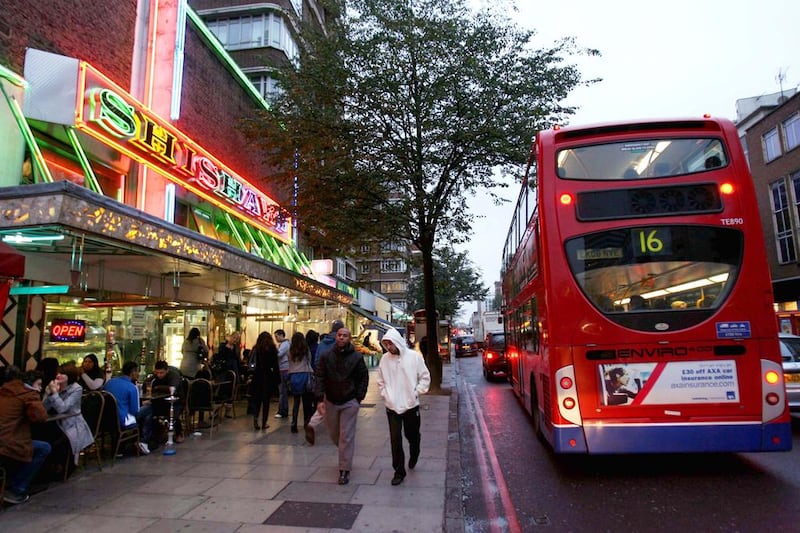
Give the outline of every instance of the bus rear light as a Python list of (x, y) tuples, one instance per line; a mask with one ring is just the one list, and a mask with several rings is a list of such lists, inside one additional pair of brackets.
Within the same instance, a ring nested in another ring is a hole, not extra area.
[(766, 372), (764, 377), (766, 382), (771, 385), (774, 385), (778, 383), (780, 379), (779, 374), (776, 372), (771, 370)]
[(573, 198), (571, 194), (567, 193), (564, 193), (560, 195), (559, 200), (561, 204), (566, 206), (572, 204), (573, 200)]
[(733, 184), (725, 182), (727, 183), (724, 183), (720, 184), (719, 189), (721, 194), (725, 195), (729, 195), (733, 194), (734, 190), (734, 188)]
[(493, 359), (494, 358), (494, 354), (491, 352), (486, 352), (485, 355), (486, 359), (489, 360)]
[(566, 376), (561, 378), (560, 382), (559, 382), (562, 389), (570, 389), (573, 385), (572, 379), (569, 377), (567, 377)]
[(564, 408), (570, 410), (574, 408), (576, 404), (575, 399), (571, 397), (568, 397), (563, 400), (562, 404)]
[(778, 404), (780, 401), (780, 396), (776, 393), (772, 392), (767, 394), (765, 400), (768, 404), (773, 406)]

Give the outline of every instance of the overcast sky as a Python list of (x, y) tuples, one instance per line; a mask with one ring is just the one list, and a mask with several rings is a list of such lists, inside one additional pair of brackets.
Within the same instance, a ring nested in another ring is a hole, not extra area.
[[(736, 100), (780, 91), (778, 72), (784, 74), (783, 89), (800, 86), (800, 2), (787, 0), (676, 0), (656, 3), (638, 0), (562, 0), (556, 1), (516, 0), (518, 11), (512, 15), (519, 25), (536, 31), (535, 43), (540, 49), (548, 46), (561, 37), (574, 36), (579, 46), (598, 49), (603, 56), (590, 58), (576, 57), (571, 62), (578, 65), (584, 79), (603, 78), (599, 83), (574, 91), (565, 103), (580, 107), (569, 123), (575, 125), (624, 119), (699, 116), (707, 114), (736, 120)], [(470, 203), (471, 210), (486, 217), (477, 221), (471, 242), (462, 248), (469, 250), (474, 264), (482, 273), (487, 287), (499, 278), (502, 249), (519, 188), (513, 184), (505, 194), (510, 202), (502, 207), (493, 207), (483, 193), (477, 193)], [(475, 309), (475, 304), (462, 305), (461, 318), (467, 319)]]

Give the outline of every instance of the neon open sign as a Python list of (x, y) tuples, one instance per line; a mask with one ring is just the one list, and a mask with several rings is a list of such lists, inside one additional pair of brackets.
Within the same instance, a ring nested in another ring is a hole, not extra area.
[(82, 320), (70, 319), (53, 319), (50, 329), (50, 342), (84, 342), (86, 334), (86, 322)]
[(268, 196), (239, 176), (196, 144), (191, 139), (137, 101), (107, 78), (86, 63), (81, 63), (81, 72), (78, 90), (83, 99), (78, 106), (76, 121), (77, 128), (155, 170), (168, 179), (190, 190), (199, 196), (283, 241), (291, 241), (291, 218), (288, 212)]

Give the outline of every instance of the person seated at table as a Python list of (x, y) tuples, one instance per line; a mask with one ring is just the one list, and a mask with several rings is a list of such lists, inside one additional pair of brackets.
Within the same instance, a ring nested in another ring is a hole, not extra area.
[(51, 447), (47, 442), (34, 440), (31, 433), (31, 424), (47, 421), (47, 413), (40, 396), (42, 379), (41, 372), (31, 371), (21, 374), (16, 367), (9, 367), (6, 376), (6, 381), (0, 389), (0, 455), (7, 470), (8, 482), (3, 498), (5, 502), (13, 504), (23, 503), (29, 499), (28, 490), (30, 483), (51, 451)]
[(215, 379), (224, 375), (224, 371), (231, 370), (239, 375), (241, 333), (235, 331), (227, 336), (225, 342), (221, 343), (218, 349), (212, 358), (211, 367)]
[[(81, 402), (83, 389), (78, 382), (80, 372), (73, 361), (62, 365), (53, 381), (48, 385), (43, 402), (49, 414), (70, 415), (57, 421), (57, 425), (69, 441), (69, 450), (64, 450), (67, 454), (70, 449), (73, 456), (74, 465), (78, 464), (81, 451), (94, 442), (91, 430), (81, 414)], [(59, 461), (56, 466), (60, 467), (66, 462), (61, 460), (64, 456), (63, 452), (58, 454), (52, 453), (51, 458)]]
[(55, 377), (60, 365), (58, 359), (51, 357), (47, 357), (42, 359), (38, 362), (35, 370), (41, 372), (42, 376), (42, 390), (44, 390)]
[[(139, 376), (139, 364), (134, 361), (126, 361), (122, 367), (122, 375), (113, 378), (108, 381), (103, 389), (113, 395), (117, 403), (118, 414), (120, 422), (120, 426), (123, 430), (138, 427), (137, 420), (137, 416), (140, 410), (140, 400), (138, 390), (136, 386)], [(139, 442), (140, 451), (146, 455), (150, 453), (149, 448), (145, 442)]]
[[(154, 375), (151, 386), (152, 393), (154, 398), (140, 409), (137, 419), (142, 431), (142, 440), (153, 450), (160, 444), (153, 441), (153, 429), (154, 417), (169, 418), (170, 402), (162, 398), (157, 398), (158, 395), (170, 396), (171, 390), (174, 386), (174, 397), (183, 398), (181, 370), (169, 366), (166, 361), (157, 361), (154, 368)], [(184, 441), (180, 419), (183, 408), (183, 401), (174, 401), (173, 414), (175, 437), (175, 441), (179, 443)]]
[(97, 357), (94, 353), (89, 353), (83, 360), (80, 370), (80, 379), (79, 383), (84, 390), (98, 390), (102, 388), (105, 382), (105, 373), (104, 369), (100, 367)]

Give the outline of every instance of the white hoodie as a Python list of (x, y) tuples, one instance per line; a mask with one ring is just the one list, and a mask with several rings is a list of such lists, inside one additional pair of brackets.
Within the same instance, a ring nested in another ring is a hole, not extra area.
[(428, 392), (430, 384), (430, 374), (421, 355), (417, 352), (407, 347), (403, 338), (397, 330), (390, 328), (383, 337), (382, 341), (389, 340), (399, 349), (399, 356), (387, 351), (381, 358), (377, 378), (378, 387), (386, 407), (396, 413), (401, 414), (419, 405), (419, 395)]

